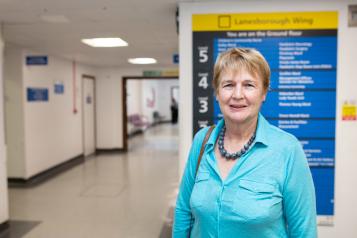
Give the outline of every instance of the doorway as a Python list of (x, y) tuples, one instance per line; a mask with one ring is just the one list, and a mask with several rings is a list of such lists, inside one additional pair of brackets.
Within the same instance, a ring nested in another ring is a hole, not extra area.
[(86, 75), (82, 75), (82, 105), (83, 111), (82, 115), (83, 121), (83, 148), (84, 156), (88, 156), (94, 154), (96, 150), (96, 130), (95, 109), (96, 105), (95, 90), (95, 77)]
[[(129, 111), (127, 106), (128, 100), (128, 96), (129, 98), (131, 94), (132, 93), (128, 92), (128, 80), (146, 81), (148, 80), (152, 81), (153, 80), (163, 81), (170, 80), (178, 80), (178, 76), (165, 76), (155, 77), (133, 76), (129, 76), (127, 77), (123, 77), (123, 132), (123, 147), (124, 151), (128, 151), (128, 117), (128, 113), (131, 109), (131, 107)], [(143, 100), (144, 104), (150, 107), (152, 107), (154, 103), (159, 101), (163, 98), (158, 95), (160, 90), (156, 90), (151, 88), (143, 87), (149, 89), (144, 93), (139, 95), (146, 97), (144, 96), (147, 95), (147, 98), (142, 98), (139, 100)], [(168, 91), (168, 95), (171, 95), (172, 91)], [(170, 98), (168, 99), (169, 101), (167, 102), (170, 102)], [(151, 115), (148, 116), (151, 117)], [(146, 111), (148, 110), (143, 110)]]

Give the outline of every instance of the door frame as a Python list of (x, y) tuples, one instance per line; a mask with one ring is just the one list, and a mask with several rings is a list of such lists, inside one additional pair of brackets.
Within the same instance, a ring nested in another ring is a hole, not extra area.
[(93, 84), (94, 90), (93, 94), (94, 112), (94, 119), (93, 117), (94, 123), (94, 154), (96, 154), (97, 148), (97, 115), (96, 110), (97, 106), (96, 99), (96, 78), (93, 76), (85, 74), (82, 74), (81, 79), (81, 93), (82, 99), (81, 97), (82, 105), (82, 146), (83, 156), (85, 153), (85, 123), (84, 125), (85, 117), (84, 112), (85, 100), (83, 100), (84, 94), (84, 80), (86, 79), (93, 80)]
[(179, 76), (123, 76), (122, 79), (122, 87), (123, 91), (122, 96), (122, 109), (123, 107), (122, 119), (123, 137), (122, 135), (123, 141), (123, 151), (127, 152), (128, 150), (128, 145), (127, 124), (127, 81), (130, 80), (179, 80)]

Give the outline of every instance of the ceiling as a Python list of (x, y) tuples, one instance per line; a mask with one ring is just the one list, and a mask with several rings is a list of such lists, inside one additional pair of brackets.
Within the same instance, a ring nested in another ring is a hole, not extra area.
[[(178, 36), (176, 30), (176, 21), (175, 12), (179, 0), (63, 0), (58, 1), (52, 0), (0, 0), (0, 20), (3, 30), (2, 34), (6, 44), (11, 44), (42, 53), (72, 60), (94, 66), (135, 67), (141, 67), (131, 65), (127, 62), (127, 58), (144, 57), (152, 57), (158, 60), (155, 68), (174, 68), (178, 67), (173, 62), (173, 54), (178, 53)], [(96, 37), (120, 37), (129, 43), (129, 47), (109, 48), (93, 48), (81, 43), (81, 38), (93, 38)], [(55, 23), (42, 20), (47, 17), (60, 19)]]

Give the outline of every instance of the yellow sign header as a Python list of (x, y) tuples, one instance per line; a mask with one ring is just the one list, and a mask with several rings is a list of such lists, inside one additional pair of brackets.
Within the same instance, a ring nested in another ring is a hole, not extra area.
[(328, 29), (337, 29), (338, 25), (338, 12), (292, 12), (270, 13), (251, 13), (229, 14), (200, 14), (192, 15), (192, 31), (218, 31), (241, 30), (288, 30)]

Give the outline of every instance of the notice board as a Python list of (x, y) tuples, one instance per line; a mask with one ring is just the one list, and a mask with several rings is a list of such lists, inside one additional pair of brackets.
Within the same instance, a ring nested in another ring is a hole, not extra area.
[(200, 14), (192, 15), (193, 57), (193, 135), (201, 128), (217, 122), (222, 116), (212, 88), (213, 68), (215, 60), (220, 53), (234, 47), (245, 47), (258, 49), (265, 57), (271, 68), (271, 83), (267, 98), (260, 111), (270, 123), (296, 136), (303, 146), (313, 176), (317, 199), (317, 210), (320, 224), (332, 224), (334, 211), (335, 131), (336, 101), (336, 89), (338, 13), (330, 12), (292, 12), (258, 13), (216, 14)]

